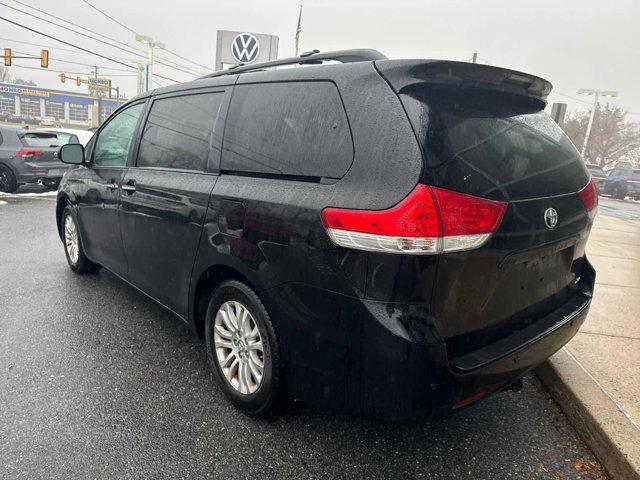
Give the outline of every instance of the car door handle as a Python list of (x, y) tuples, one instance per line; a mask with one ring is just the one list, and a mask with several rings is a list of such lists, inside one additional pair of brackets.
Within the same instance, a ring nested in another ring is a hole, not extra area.
[(114, 190), (116, 190), (120, 187), (115, 183), (108, 183), (107, 185), (106, 183), (106, 188), (113, 191)]
[(120, 187), (121, 189), (129, 194), (131, 194), (135, 192), (136, 190), (135, 182), (132, 180), (130, 180), (130, 181)]

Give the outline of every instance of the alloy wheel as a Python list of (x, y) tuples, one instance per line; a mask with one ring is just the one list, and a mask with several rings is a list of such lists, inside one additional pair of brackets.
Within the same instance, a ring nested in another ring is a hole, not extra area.
[(214, 325), (214, 342), (218, 364), (226, 379), (236, 391), (242, 394), (251, 394), (258, 390), (262, 382), (264, 371), (264, 352), (262, 339), (256, 323), (249, 310), (242, 303), (235, 301), (227, 301), (220, 306), (217, 312)]
[(76, 225), (74, 220), (71, 215), (67, 215), (65, 219), (64, 228), (65, 246), (70, 260), (73, 265), (77, 264), (79, 257), (79, 248), (78, 235)]

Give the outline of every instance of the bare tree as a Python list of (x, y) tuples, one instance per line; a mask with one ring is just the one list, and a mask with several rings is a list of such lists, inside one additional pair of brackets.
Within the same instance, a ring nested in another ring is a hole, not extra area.
[[(640, 148), (640, 125), (626, 120), (626, 112), (621, 108), (606, 104), (605, 106), (597, 105), (594, 120), (585, 155), (585, 162), (598, 164), (602, 167), (615, 165), (622, 157)], [(584, 140), (591, 111), (585, 112), (575, 112), (565, 120), (563, 128), (575, 145), (580, 149)]]
[(15, 78), (13, 81), (13, 83), (22, 85), (31, 86), (37, 86), (37, 85), (34, 81), (30, 80), (26, 80), (21, 78)]

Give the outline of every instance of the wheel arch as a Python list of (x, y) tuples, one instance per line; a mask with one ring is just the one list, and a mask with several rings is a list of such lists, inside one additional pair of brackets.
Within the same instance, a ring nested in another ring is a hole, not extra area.
[(70, 199), (65, 193), (59, 195), (57, 200), (56, 207), (56, 218), (57, 230), (60, 238), (62, 241), (62, 214), (67, 205), (73, 205)]
[(198, 337), (204, 338), (205, 320), (206, 311), (210, 297), (217, 286), (221, 283), (228, 280), (237, 280), (245, 284), (253, 290), (256, 294), (262, 300), (261, 296), (254, 283), (239, 271), (231, 266), (223, 264), (218, 264), (207, 267), (199, 276), (197, 282), (193, 288), (191, 307), (190, 321)]

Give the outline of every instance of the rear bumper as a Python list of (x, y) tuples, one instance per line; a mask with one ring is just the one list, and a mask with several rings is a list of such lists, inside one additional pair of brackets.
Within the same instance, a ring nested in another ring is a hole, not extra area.
[(295, 397), (312, 404), (384, 420), (405, 422), (447, 413), (474, 400), (478, 400), (509, 386), (555, 353), (573, 337), (584, 321), (589, 309), (595, 274), (589, 264), (589, 272), (581, 282), (582, 287), (560, 309), (538, 320), (528, 328), (514, 332), (507, 337), (461, 357), (448, 359), (445, 341), (440, 337), (427, 305), (386, 303), (349, 297), (302, 284), (289, 284), (266, 292), (283, 350), (288, 384)]
[(59, 182), (69, 166), (48, 167), (41, 167), (25, 168), (21, 171), (17, 172), (16, 179), (19, 184), (36, 183), (40, 180), (44, 182)]

